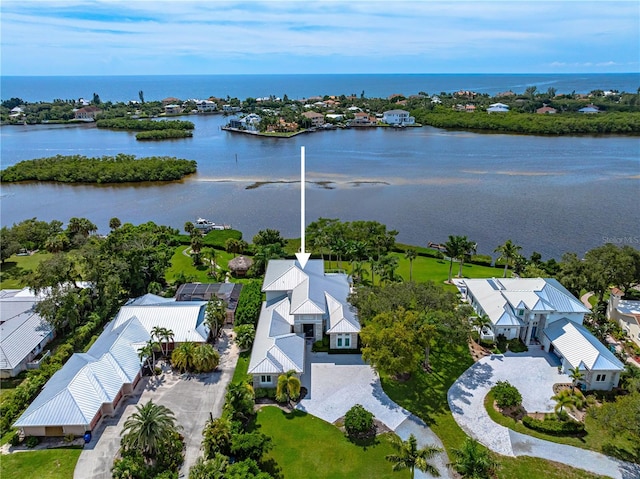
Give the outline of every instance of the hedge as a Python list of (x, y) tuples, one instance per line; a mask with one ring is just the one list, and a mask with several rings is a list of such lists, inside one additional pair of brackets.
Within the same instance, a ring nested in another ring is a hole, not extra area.
[(552, 435), (573, 435), (585, 433), (585, 427), (583, 423), (571, 420), (565, 421), (560, 421), (556, 419), (551, 419), (539, 420), (525, 415), (522, 420), (523, 424), (529, 428), (540, 432)]
[(234, 322), (235, 326), (246, 324), (250, 324), (256, 326), (258, 321), (262, 305), (262, 296), (261, 285), (259, 281), (255, 280), (247, 284), (243, 287), (238, 300), (238, 306), (236, 310)]

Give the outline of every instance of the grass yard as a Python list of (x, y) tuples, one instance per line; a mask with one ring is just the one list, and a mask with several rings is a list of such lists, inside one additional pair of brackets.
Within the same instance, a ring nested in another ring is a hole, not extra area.
[[(171, 266), (166, 272), (165, 277), (169, 283), (174, 282), (177, 276), (181, 273), (194, 282), (201, 282), (206, 283), (213, 281), (208, 275), (210, 268), (208, 265), (204, 264), (197, 267), (193, 265), (191, 257), (183, 253), (191, 248), (185, 245), (181, 245), (175, 248), (171, 262)], [(216, 261), (222, 269), (226, 271), (228, 262), (233, 258), (233, 254), (220, 250), (216, 250)]]
[(14, 255), (7, 259), (2, 265), (0, 269), (0, 289), (20, 289), (26, 286), (24, 279), (25, 275), (34, 270), (40, 262), (50, 257), (52, 254), (45, 252), (39, 252), (29, 256), (22, 256)]
[(585, 426), (587, 434), (581, 437), (571, 436), (555, 436), (539, 432), (528, 428), (519, 422), (496, 411), (493, 405), (494, 398), (491, 392), (486, 396), (484, 404), (489, 415), (495, 422), (518, 432), (553, 442), (596, 451), (611, 455), (611, 451), (618, 451), (618, 455), (625, 460), (632, 460), (635, 454), (633, 442), (626, 437), (618, 435), (614, 437), (608, 430), (603, 428), (595, 421), (591, 417), (587, 416), (585, 420)]
[[(423, 419), (442, 440), (450, 456), (452, 449), (460, 447), (467, 435), (456, 423), (449, 409), (447, 399), (447, 391), (453, 383), (473, 362), (466, 346), (455, 348), (443, 346), (433, 350), (431, 355), (432, 373), (428, 374), (421, 371), (413, 375), (411, 379), (405, 382), (400, 382), (382, 377), (383, 388), (391, 399)], [(500, 468), (497, 474), (497, 479), (596, 479), (602, 477), (587, 472), (538, 458), (524, 457), (513, 458), (504, 456), (496, 456), (500, 464)]]
[(248, 372), (247, 374), (251, 351), (251, 350), (240, 352), (234, 374), (230, 383), (235, 384), (241, 382), (248, 377)]
[(393, 472), (391, 463), (385, 460), (386, 455), (394, 452), (384, 435), (379, 436), (375, 444), (367, 446), (360, 446), (350, 442), (337, 427), (302, 411), (295, 411), (288, 414), (276, 407), (270, 406), (261, 409), (257, 415), (256, 426), (258, 430), (272, 437), (274, 446), (269, 456), (275, 460), (280, 468), (284, 479), (304, 478), (309, 479), (343, 479), (374, 478), (378, 479), (391, 478), (399, 479), (411, 477), (408, 471)]
[(64, 449), (48, 449), (38, 450), (2, 455), (0, 459), (0, 477), (5, 478), (27, 478), (50, 479), (72, 479), (74, 474), (75, 467), (82, 449), (62, 448)]

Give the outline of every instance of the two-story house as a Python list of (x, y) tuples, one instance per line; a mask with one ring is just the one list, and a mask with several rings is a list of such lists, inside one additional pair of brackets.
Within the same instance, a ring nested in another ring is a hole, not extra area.
[(347, 297), (350, 291), (350, 281), (344, 273), (325, 273), (323, 260), (309, 260), (303, 269), (296, 260), (273, 260), (268, 263), (262, 290), (267, 295), (262, 307), (248, 369), (248, 373), (254, 376), (254, 387), (276, 387), (278, 375), (292, 370), (301, 375), (304, 371), (305, 340), (314, 341), (321, 341), (325, 334), (329, 336), (331, 349), (357, 349), (360, 324), (347, 302)]
[(390, 125), (413, 125), (415, 122), (415, 118), (411, 116), (409, 112), (404, 110), (391, 110), (383, 112), (383, 122)]
[(528, 346), (537, 345), (546, 351), (555, 353), (561, 360), (562, 367), (565, 371), (574, 368), (580, 369), (584, 376), (583, 383), (587, 389), (610, 389), (618, 385), (620, 373), (624, 370), (624, 366), (609, 349), (590, 333), (583, 325), (584, 315), (590, 311), (555, 279), (531, 278), (493, 278), (491, 279), (469, 279), (457, 280), (456, 283), (462, 295), (480, 316), (486, 316), (491, 323), (481, 332), (482, 339), (494, 339), (499, 335), (504, 335), (506, 339), (518, 338)]

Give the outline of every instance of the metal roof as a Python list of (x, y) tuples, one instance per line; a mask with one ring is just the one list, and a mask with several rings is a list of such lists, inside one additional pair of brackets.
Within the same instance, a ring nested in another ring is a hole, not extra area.
[(45, 320), (35, 313), (34, 308), (38, 298), (27, 288), (20, 290), (0, 290), (0, 369), (13, 369), (22, 363), (25, 359), (47, 336), (52, 337), (53, 329)]
[(624, 365), (615, 356), (612, 352), (588, 331), (583, 325), (573, 322), (566, 318), (550, 323), (550, 325), (545, 328), (544, 333), (549, 339), (557, 351), (570, 363), (573, 368), (587, 369), (592, 371), (597, 370), (614, 370), (623, 371)]

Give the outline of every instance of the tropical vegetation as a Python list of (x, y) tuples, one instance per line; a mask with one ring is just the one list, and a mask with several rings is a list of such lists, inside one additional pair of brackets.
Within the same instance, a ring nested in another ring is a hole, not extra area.
[(442, 451), (440, 448), (432, 445), (427, 445), (421, 448), (418, 447), (416, 438), (412, 433), (406, 441), (401, 440), (398, 436), (391, 436), (390, 442), (396, 453), (387, 455), (385, 459), (393, 464), (393, 470), (398, 471), (406, 469), (410, 471), (412, 479), (415, 477), (415, 469), (425, 472), (434, 477), (440, 477), (440, 471), (434, 465), (429, 462), (436, 454)]
[(0, 171), (0, 182), (39, 181), (70, 183), (98, 183), (102, 184), (115, 183), (161, 181), (174, 181), (196, 172), (197, 165), (195, 160), (180, 159), (173, 157), (153, 157), (137, 158), (133, 155), (121, 154), (114, 156), (95, 157), (91, 158), (79, 155), (49, 157), (22, 161)]

